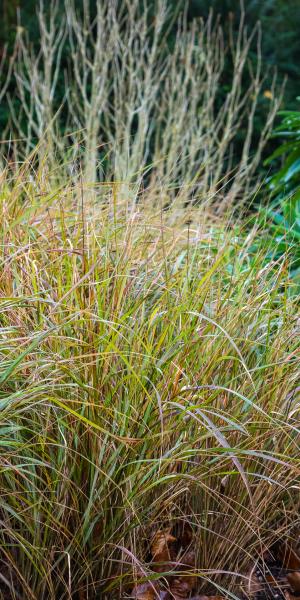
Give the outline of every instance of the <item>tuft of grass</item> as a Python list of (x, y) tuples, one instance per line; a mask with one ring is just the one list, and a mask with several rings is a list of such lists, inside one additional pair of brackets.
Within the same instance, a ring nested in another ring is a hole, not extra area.
[(266, 266), (262, 252), (250, 259), (248, 251), (258, 233), (215, 221), (201, 211), (189, 214), (175, 206), (164, 212), (158, 200), (128, 201), (119, 184), (102, 184), (92, 193), (79, 184), (53, 182), (24, 166), (10, 179), (2, 180), (0, 242), (1, 261), (0, 290), (1, 315), (0, 416), (1, 469), (0, 480), (0, 539), (1, 585), (14, 596), (36, 600), (128, 597), (139, 572), (154, 581), (158, 576), (147, 564), (150, 537), (155, 530), (183, 522), (193, 528), (196, 544), (199, 590), (227, 589), (236, 598), (249, 566), (276, 539), (293, 536), (299, 521), (299, 330), (296, 299), (290, 295), (286, 261)]

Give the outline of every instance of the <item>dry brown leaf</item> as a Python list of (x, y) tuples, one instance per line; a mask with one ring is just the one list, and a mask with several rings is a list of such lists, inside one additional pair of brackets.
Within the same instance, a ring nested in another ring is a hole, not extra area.
[(188, 523), (184, 523), (179, 526), (175, 526), (176, 536), (171, 534), (172, 528), (157, 530), (151, 541), (150, 550), (153, 560), (151, 568), (158, 573), (169, 572), (174, 572), (167, 577), (170, 586), (169, 591), (162, 590), (158, 582), (154, 584), (147, 583), (136, 585), (131, 596), (137, 600), (155, 600), (156, 597), (162, 600), (185, 600), (190, 597), (196, 586), (197, 578), (193, 572), (196, 560), (194, 551), (190, 549), (193, 538), (193, 533), (192, 529)]
[(152, 540), (151, 547), (151, 553), (153, 558), (153, 562), (152, 567), (154, 571), (159, 572), (165, 572), (173, 570), (174, 565), (172, 564), (176, 557), (176, 553), (175, 549), (173, 545), (176, 539), (170, 532), (172, 530), (169, 529), (165, 530), (158, 530), (154, 536)]
[(189, 598), (191, 593), (195, 589), (197, 582), (197, 578), (193, 575), (188, 575), (186, 576), (179, 576), (174, 578), (170, 584), (170, 591), (175, 600), (179, 600)]
[(194, 536), (193, 531), (189, 523), (185, 522), (182, 529), (179, 534), (178, 537), (182, 548), (186, 549), (192, 542)]
[(224, 600), (224, 597), (216, 595), (217, 596), (209, 596), (201, 595), (197, 595), (190, 598), (188, 599), (191, 600)]
[(170, 529), (166, 530), (158, 530), (155, 534), (152, 540), (151, 547), (151, 552), (153, 559), (157, 559), (158, 556), (163, 556), (166, 558), (163, 560), (170, 560), (171, 557), (169, 545), (177, 539), (170, 533)]
[(260, 591), (261, 591), (262, 586), (257, 577), (253, 569), (251, 571), (247, 573), (246, 578), (247, 583), (245, 583), (242, 587), (243, 591), (247, 592), (247, 596), (251, 596), (255, 595)]
[(187, 552), (181, 557), (180, 562), (180, 567), (183, 566), (181, 567), (195, 568), (196, 560), (195, 552), (192, 550)]
[(299, 593), (300, 591), (300, 572), (293, 572), (295, 573), (291, 573), (287, 574), (287, 579), (290, 585), (293, 592), (295, 592)]
[(174, 378), (173, 387), (173, 393), (175, 396), (178, 390), (179, 384), (179, 383), (183, 377), (183, 370), (179, 367), (178, 367)]
[(229, 399), (228, 395), (224, 395), (221, 399), (221, 403), (222, 403), (224, 409), (226, 409), (228, 405), (229, 401)]
[(197, 582), (197, 577), (191, 571), (195, 566), (195, 553), (191, 551), (185, 554), (181, 559), (180, 563), (176, 566), (176, 570), (187, 571), (187, 575), (179, 575), (173, 579), (170, 585), (170, 589), (171, 593), (175, 600), (179, 600), (189, 598), (191, 593), (195, 589)]
[(136, 600), (155, 600), (158, 598), (158, 594), (159, 588), (157, 582), (152, 582), (154, 583), (146, 582), (148, 583), (139, 584), (134, 587), (131, 593), (131, 596)]
[(284, 595), (286, 600), (298, 600), (298, 593), (296, 596), (292, 594), (293, 593), (288, 590), (284, 590)]
[(190, 584), (187, 580), (187, 578), (179, 577), (178, 578), (174, 578), (170, 586), (171, 597), (175, 600), (184, 600), (188, 598), (189, 598), (191, 590)]
[(282, 562), (282, 566), (286, 569), (290, 569), (294, 571), (300, 571), (300, 558), (297, 553), (293, 549), (293, 548), (286, 543), (281, 543), (276, 545), (275, 552), (276, 558)]

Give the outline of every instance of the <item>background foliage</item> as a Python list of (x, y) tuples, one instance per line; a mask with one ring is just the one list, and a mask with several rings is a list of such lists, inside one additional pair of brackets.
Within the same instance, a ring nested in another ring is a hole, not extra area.
[[(277, 68), (281, 81), (287, 75), (288, 79), (285, 97), (286, 104), (295, 105), (295, 99), (299, 92), (298, 84), (300, 73), (300, 39), (299, 35), (300, 19), (300, 3), (294, 0), (246, 0), (245, 4), (246, 20), (250, 28), (254, 26), (257, 21), (261, 21), (263, 36), (262, 40), (263, 54), (263, 59), (266, 65)], [(191, 18), (200, 15), (206, 16), (211, 8), (225, 19), (231, 11), (238, 26), (240, 10), (240, 0), (190, 0), (190, 12)]]
[[(285, 95), (285, 108), (295, 108), (296, 97), (299, 93), (298, 83), (300, 75), (300, 3), (294, 0), (248, 0), (245, 4), (246, 22), (250, 29), (260, 20), (263, 33), (262, 43), (263, 59), (266, 67), (276, 67), (279, 77), (279, 81), (283, 81), (286, 76), (288, 76)], [(0, 54), (5, 44), (12, 45), (17, 25), (17, 13), (20, 12), (22, 24), (29, 32), (32, 41), (38, 42), (37, 33), (36, 11), (38, 4), (38, 0), (1, 0), (3, 14), (3, 18), (0, 22)], [(187, 0), (189, 20), (202, 16), (206, 18), (212, 8), (216, 15), (220, 14), (223, 26), (230, 15), (233, 19), (237, 30), (240, 19), (240, 0)], [(0, 119), (0, 132), (8, 118), (8, 110), (2, 108)], [(173, 0), (169, 0), (171, 10), (176, 11), (180, 3)], [(261, 104), (261, 111), (263, 116), (267, 97)], [(255, 124), (258, 129), (261, 125), (261, 121), (258, 117)], [(81, 0), (74, 0), (78, 7), (82, 4)], [(91, 0), (91, 7), (96, 6), (96, 0)], [(60, 86), (65, 85), (62, 77)], [(63, 11), (63, 2), (60, 3)]]

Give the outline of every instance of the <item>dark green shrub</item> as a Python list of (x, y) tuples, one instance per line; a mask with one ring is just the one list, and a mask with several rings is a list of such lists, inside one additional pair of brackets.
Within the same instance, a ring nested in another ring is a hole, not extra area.
[(283, 140), (281, 144), (265, 162), (266, 167), (281, 160), (276, 171), (268, 180), (267, 184), (271, 194), (271, 200), (268, 208), (260, 208), (260, 217), (264, 219), (268, 227), (272, 240), (271, 250), (269, 254), (273, 258), (277, 259), (287, 252), (290, 259), (290, 273), (299, 286), (300, 282), (300, 111), (280, 111), (281, 123), (274, 132), (274, 136)]

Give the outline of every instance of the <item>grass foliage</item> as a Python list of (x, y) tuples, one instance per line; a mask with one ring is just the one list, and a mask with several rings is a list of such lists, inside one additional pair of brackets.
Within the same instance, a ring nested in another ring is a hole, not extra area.
[(292, 536), (299, 514), (299, 374), (296, 298), (290, 295), (286, 260), (264, 266), (260, 252), (250, 259), (248, 250), (260, 233), (214, 222), (211, 216), (199, 210), (196, 215), (175, 205), (166, 212), (161, 209), (159, 194), (136, 201), (133, 189), (128, 202), (120, 184), (100, 184), (92, 195), (78, 183), (57, 184), (24, 164), (12, 178), (4, 175), (1, 185), (1, 266), (0, 289), (1, 313), (0, 431), (1, 447), (0, 503), (1, 583), (17, 597), (39, 600), (127, 597), (138, 573), (154, 579), (162, 575), (150, 571), (147, 559), (150, 537), (156, 529), (187, 521), (196, 534), (199, 587), (204, 593), (225, 587), (237, 596), (247, 568), (274, 539)]

